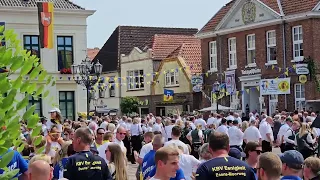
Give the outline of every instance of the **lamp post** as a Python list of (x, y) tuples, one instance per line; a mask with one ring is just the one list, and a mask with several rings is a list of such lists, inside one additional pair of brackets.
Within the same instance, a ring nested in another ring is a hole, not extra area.
[(97, 83), (102, 72), (102, 68), (103, 66), (99, 63), (99, 59), (94, 65), (93, 62), (87, 56), (79, 65), (75, 64), (74, 63), (71, 67), (71, 71), (73, 75), (73, 77), (76, 75), (80, 75), (75, 78), (74, 79), (76, 83), (80, 85), (85, 87), (87, 92), (87, 119), (89, 118), (90, 106), (90, 101), (89, 92), (91, 87)]
[[(98, 98), (94, 97), (96, 98), (91, 99), (93, 100), (93, 104), (95, 108), (95, 112), (96, 113), (97, 113), (96, 110), (97, 110), (98, 102)], [(94, 114), (96, 115), (98, 114), (96, 114)]]
[(217, 102), (216, 109), (216, 113), (218, 113), (218, 97), (220, 93), (221, 89), (220, 84), (217, 80), (213, 85), (213, 90), (216, 96), (216, 104)]

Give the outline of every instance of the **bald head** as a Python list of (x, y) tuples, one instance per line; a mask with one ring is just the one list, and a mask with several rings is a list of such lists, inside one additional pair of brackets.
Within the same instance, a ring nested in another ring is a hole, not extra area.
[(52, 169), (49, 164), (45, 161), (41, 160), (38, 160), (30, 164), (28, 171), (29, 169), (29, 174), (28, 179), (31, 180), (51, 180), (52, 178)]

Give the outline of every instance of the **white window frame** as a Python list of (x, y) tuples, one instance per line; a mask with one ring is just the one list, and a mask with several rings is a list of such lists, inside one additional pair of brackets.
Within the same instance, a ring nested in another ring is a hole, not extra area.
[(210, 42), (209, 43), (209, 66), (210, 70), (208, 71), (215, 72), (218, 70), (217, 67), (217, 45), (216, 41), (212, 41)]
[[(300, 84), (295, 84), (294, 88), (295, 100), (295, 109), (302, 110), (304, 108), (305, 108), (306, 101), (305, 96), (305, 86), (306, 85), (302, 84), (298, 83)], [(297, 97), (297, 92), (299, 86), (299, 96), (301, 97)], [(304, 106), (302, 106), (302, 102), (304, 102)], [(299, 106), (297, 106), (297, 103), (299, 103)], [(302, 91), (302, 87), (304, 90), (304, 91)]]
[[(144, 79), (143, 75), (144, 71), (143, 69), (138, 69), (140, 70), (129, 70), (128, 69), (127, 74), (129, 78), (128, 79), (128, 83), (127, 87), (129, 91), (132, 90), (143, 90), (144, 88)], [(135, 76), (135, 74), (137, 74), (140, 76)], [(142, 72), (142, 73), (139, 72), (143, 71)], [(138, 82), (135, 81), (138, 80)], [(142, 82), (141, 80), (142, 78)]]
[(275, 114), (275, 112), (277, 108), (277, 105), (273, 112), (272, 107), (273, 104), (277, 104), (278, 106), (278, 95), (269, 95), (269, 115), (272, 115), (274, 112)]
[[(176, 71), (168, 71), (170, 72), (166, 72), (165, 75), (165, 80), (164, 78), (165, 83), (165, 87), (179, 86), (179, 73)], [(173, 83), (172, 81), (171, 77), (172, 78), (173, 76)]]
[[(248, 34), (246, 38), (247, 50), (247, 63), (248, 67), (256, 67), (256, 58), (255, 60), (256, 56), (253, 61), (254, 62), (250, 62), (249, 64), (249, 51), (255, 51), (255, 56), (256, 54), (256, 50), (255, 41), (255, 34), (249, 34), (249, 36)], [(254, 37), (254, 39), (252, 38), (250, 39), (253, 39), (252, 46), (253, 47), (250, 47), (249, 38), (250, 37)]]
[[(276, 46), (276, 31), (274, 30), (269, 30), (271, 31), (267, 31), (266, 34), (267, 51), (267, 64), (277, 64), (277, 59), (271, 59), (270, 53), (271, 53), (270, 49), (273, 48), (275, 48), (277, 51)], [(269, 39), (274, 39), (274, 42), (272, 43), (268, 43), (270, 42)], [(274, 37), (270, 37), (271, 34), (274, 34)]]
[[(302, 43), (302, 53), (303, 51), (303, 30), (302, 25), (298, 25), (300, 26), (296, 26), (292, 27), (292, 34), (293, 50), (292, 48), (293, 54), (293, 62), (299, 62), (304, 60), (304, 56), (301, 56), (300, 51), (300, 46)], [(299, 47), (299, 56), (295, 56), (295, 45), (298, 45)], [(295, 40), (295, 30), (297, 30), (298, 34), (297, 34), (299, 39)], [(301, 29), (301, 34), (300, 32)]]
[(236, 46), (237, 48), (236, 43), (236, 37), (232, 37), (234, 38), (229, 38), (228, 40), (228, 44), (229, 60), (229, 69), (236, 69), (237, 67), (237, 55)]

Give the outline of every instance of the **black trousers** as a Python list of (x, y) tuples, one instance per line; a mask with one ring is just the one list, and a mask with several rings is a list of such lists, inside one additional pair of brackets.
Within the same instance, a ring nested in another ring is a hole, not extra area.
[(270, 142), (263, 140), (262, 143), (262, 150), (263, 154), (265, 152), (272, 152), (272, 147)]
[(281, 153), (284, 153), (285, 151), (285, 143), (282, 143), (280, 146)]
[(142, 144), (140, 136), (131, 136), (132, 151), (131, 153), (132, 157), (131, 161), (132, 160), (133, 163), (135, 161), (134, 156), (134, 151), (137, 151), (139, 153), (142, 147)]
[(287, 143), (286, 145), (285, 143), (285, 151), (291, 150), (295, 150), (295, 145)]
[(199, 159), (199, 149), (202, 145), (202, 143), (200, 142), (194, 142), (191, 146), (191, 155), (192, 155), (197, 159)]
[(131, 152), (131, 148), (130, 141), (128, 136), (124, 136), (126, 137), (123, 139), (124, 146), (126, 147), (127, 151), (126, 152), (126, 156), (129, 161), (132, 161), (130, 156)]
[(304, 158), (305, 159), (314, 155), (314, 151), (309, 149), (303, 149), (300, 151)]

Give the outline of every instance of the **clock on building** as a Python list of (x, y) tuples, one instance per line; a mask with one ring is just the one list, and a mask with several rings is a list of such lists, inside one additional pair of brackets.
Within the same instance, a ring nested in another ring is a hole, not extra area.
[(242, 10), (242, 17), (244, 24), (248, 24), (254, 22), (256, 17), (256, 7), (255, 3), (249, 0), (250, 1), (248, 1), (243, 5)]

